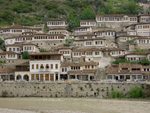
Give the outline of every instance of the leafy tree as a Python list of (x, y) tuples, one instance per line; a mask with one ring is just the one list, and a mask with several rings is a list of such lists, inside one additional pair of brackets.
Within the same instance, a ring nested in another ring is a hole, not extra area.
[(129, 90), (129, 98), (144, 98), (145, 96), (145, 94), (142, 88), (138, 86), (134, 87)]
[(56, 9), (58, 7), (56, 3), (49, 3), (45, 5), (45, 8), (48, 10)]
[(150, 61), (147, 59), (142, 59), (139, 63), (143, 65), (149, 65), (150, 63)]
[(0, 39), (0, 45), (3, 44), (4, 40)]
[(23, 59), (29, 59), (29, 55), (28, 51), (24, 51), (23, 54)]
[(95, 19), (95, 12), (94, 12), (92, 7), (91, 6), (87, 6), (81, 13), (80, 18), (82, 20), (91, 19)]
[(68, 24), (69, 24), (67, 29), (71, 31), (73, 29), (76, 27), (77, 27), (81, 24), (78, 23), (80, 23), (78, 18), (75, 18), (75, 11), (74, 10), (70, 10), (69, 13), (68, 17), (67, 21), (68, 19)]

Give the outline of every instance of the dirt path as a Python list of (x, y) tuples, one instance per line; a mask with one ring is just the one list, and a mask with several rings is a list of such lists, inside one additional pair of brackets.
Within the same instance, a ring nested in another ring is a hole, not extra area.
[[(81, 98), (0, 98), (0, 113), (149, 113), (150, 111), (150, 101), (144, 100), (117, 100), (99, 99)], [(22, 110), (23, 111), (18, 111), (18, 110)]]

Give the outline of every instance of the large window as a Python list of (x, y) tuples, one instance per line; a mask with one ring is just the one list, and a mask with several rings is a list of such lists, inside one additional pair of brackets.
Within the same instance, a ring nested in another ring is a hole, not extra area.
[(32, 64), (32, 69), (34, 69), (34, 64)]
[(58, 64), (57, 65), (56, 63), (55, 68), (58, 69)]

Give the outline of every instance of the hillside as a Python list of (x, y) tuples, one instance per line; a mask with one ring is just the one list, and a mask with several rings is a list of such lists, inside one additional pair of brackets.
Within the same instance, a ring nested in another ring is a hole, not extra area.
[[(0, 16), (0, 26), (13, 25), (11, 24), (22, 25), (31, 25), (45, 23), (48, 19), (55, 18), (63, 18), (70, 22), (73, 26), (70, 27), (70, 29), (79, 25), (79, 20), (82, 19), (94, 19), (96, 14), (117, 14), (115, 13), (122, 14), (138, 14), (140, 11), (140, 7), (132, 0), (81, 0), (52, 0), (4, 0), (0, 0), (0, 11), (1, 9)], [(138, 2), (142, 0), (134, 0)]]

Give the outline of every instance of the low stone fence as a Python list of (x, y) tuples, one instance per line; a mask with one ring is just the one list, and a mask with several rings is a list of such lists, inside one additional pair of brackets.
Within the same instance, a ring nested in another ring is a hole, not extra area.
[(126, 94), (127, 94), (131, 87), (139, 86), (143, 88), (146, 93), (149, 92), (150, 86), (150, 85), (143, 83), (110, 83), (92, 82), (76, 82), (72, 83), (62, 82), (53, 82), (49, 83), (39, 82), (34, 83), (32, 82), (0, 82), (0, 96), (5, 97), (5, 96), (12, 97), (109, 97), (112, 90), (116, 90), (123, 91), (125, 95)]

